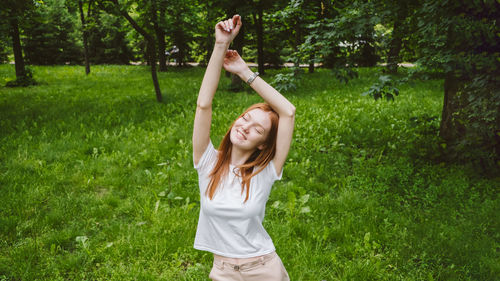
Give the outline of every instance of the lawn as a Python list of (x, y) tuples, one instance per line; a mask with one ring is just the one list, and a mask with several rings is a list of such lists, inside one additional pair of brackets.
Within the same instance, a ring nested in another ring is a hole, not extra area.
[[(92, 73), (86, 77), (82, 66), (32, 67), (40, 85), (24, 88), (0, 88), (0, 280), (208, 280), (212, 259), (211, 253), (194, 250), (193, 245), (199, 210), (199, 196), (197, 178), (192, 161), (191, 138), (196, 99), (204, 68), (172, 69), (158, 75), (165, 102), (157, 103), (147, 66), (92, 66)], [(341, 85), (327, 69), (304, 75), (296, 91), (283, 93), (297, 108), (294, 139), (282, 180), (275, 183), (268, 202), (264, 223), (292, 280), (496, 280), (500, 274), (500, 202), (498, 198), (499, 180), (486, 178), (470, 166), (439, 162), (438, 132), (443, 96), (443, 80), (415, 80), (399, 85), (400, 93), (392, 103), (360, 95), (378, 80), (379, 68), (361, 68), (357, 79)], [(212, 142), (217, 146), (231, 122), (248, 106), (261, 100), (259, 96), (247, 90), (239, 93), (228, 92), (229, 80), (223, 76), (213, 106)], [(0, 65), (0, 86), (14, 77), (13, 65)], [(263, 79), (273, 80), (271, 73)]]

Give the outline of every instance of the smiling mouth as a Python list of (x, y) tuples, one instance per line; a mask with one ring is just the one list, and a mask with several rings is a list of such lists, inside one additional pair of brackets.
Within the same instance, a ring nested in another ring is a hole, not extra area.
[(237, 134), (238, 134), (241, 136), (239, 137), (243, 139), (246, 140), (246, 136), (239, 130), (237, 130)]

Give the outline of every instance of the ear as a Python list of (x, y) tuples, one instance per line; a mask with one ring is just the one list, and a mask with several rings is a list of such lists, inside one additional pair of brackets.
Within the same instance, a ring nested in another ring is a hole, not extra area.
[(260, 145), (257, 147), (257, 149), (262, 150), (266, 148), (266, 144), (264, 143)]

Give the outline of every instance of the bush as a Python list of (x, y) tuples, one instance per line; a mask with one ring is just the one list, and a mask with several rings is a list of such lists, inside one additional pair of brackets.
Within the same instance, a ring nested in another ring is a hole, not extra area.
[(384, 75), (379, 77), (379, 82), (376, 83), (371, 86), (369, 90), (361, 94), (364, 96), (368, 95), (372, 97), (376, 100), (381, 99), (379, 98), (384, 98), (389, 101), (393, 101), (395, 96), (399, 95), (399, 89), (393, 86), (393, 82), (390, 76)]
[(297, 89), (297, 85), (299, 80), (297, 76), (294, 72), (289, 72), (291, 73), (282, 73), (276, 74), (273, 83), (272, 83), (277, 90), (281, 92), (294, 91)]

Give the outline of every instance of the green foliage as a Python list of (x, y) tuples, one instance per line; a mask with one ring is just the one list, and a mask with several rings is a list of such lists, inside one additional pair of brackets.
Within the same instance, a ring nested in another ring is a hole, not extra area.
[(25, 39), (23, 40), (25, 57), (26, 61), (32, 64), (41, 64), (43, 65), (50, 64), (80, 63), (83, 56), (81, 50), (81, 41), (76, 32), (78, 20), (76, 13), (71, 14), (66, 6), (66, 1), (62, 0), (48, 0), (37, 6), (32, 15), (23, 23), (24, 29)]
[(272, 85), (280, 92), (287, 93), (285, 92), (295, 91), (299, 82), (299, 79), (297, 75), (296, 76), (294, 72), (291, 72), (287, 73), (279, 73), (274, 76), (274, 81), (273, 79)]
[(290, 191), (287, 196), (287, 202), (284, 203), (278, 200), (272, 204), (272, 208), (279, 210), (286, 214), (288, 220), (298, 219), (300, 215), (301, 216), (306, 216), (310, 215), (311, 210), (307, 203), (310, 197), (309, 193), (301, 196), (298, 200), (294, 191)]
[(375, 52), (374, 42), (375, 38), (374, 26), (379, 22), (379, 17), (372, 15), (370, 11), (373, 10), (372, 3), (364, 1), (354, 1), (352, 4), (332, 8), (335, 12), (328, 16), (317, 19), (306, 27), (309, 31), (303, 44), (305, 48), (314, 49), (320, 57), (318, 61), (323, 62), (324, 65), (330, 68), (348, 65), (367, 66), (374, 66), (380, 58)]
[(498, 58), (498, 26), (494, 24), (500, 12), (499, 6), (492, 1), (487, 1), (483, 4), (472, 1), (454, 1), (450, 2), (428, 1), (421, 6), (415, 19), (421, 39), (418, 46), (420, 54), (418, 61), (432, 69), (439, 69), (445, 72), (455, 72), (460, 75), (468, 75), (475, 72), (494, 71), (498, 68), (498, 63), (495, 58)]
[[(138, 38), (140, 36), (133, 37), (138, 34), (127, 26), (126, 20), (121, 17), (101, 11), (94, 7), (90, 18), (86, 18), (89, 37), (89, 59), (92, 64), (129, 64), (129, 62), (135, 59), (133, 50), (134, 44), (144, 44), (143, 40)], [(137, 56), (141, 51), (139, 50), (135, 50)]]
[(346, 84), (351, 80), (359, 77), (359, 75), (357, 71), (350, 67), (336, 67), (332, 69), (332, 72), (335, 78), (340, 82)]
[(500, 49), (500, 43), (498, 36), (500, 29), (497, 23), (500, 13), (500, 5), (494, 1), (449, 1), (445, 2), (437, 1), (425, 1), (419, 9), (416, 19), (417, 31), (421, 39), (418, 41), (419, 61), (425, 68), (438, 71), (444, 74), (449, 90), (444, 103), (444, 123), (440, 132), (443, 139), (443, 146), (449, 160), (454, 161), (469, 161), (478, 163), (486, 171), (496, 170), (499, 166), (497, 162), (500, 157), (499, 139), (495, 136), (500, 118), (498, 107), (498, 97), (496, 93), (500, 92), (500, 69), (499, 65)]
[(385, 99), (388, 101), (394, 101), (394, 96), (398, 96), (399, 94), (399, 89), (397, 88), (393, 85), (393, 81), (390, 76), (384, 75), (383, 75), (379, 77), (379, 81), (372, 85), (368, 91), (362, 93), (363, 97), (364, 96), (368, 95), (376, 100), (381, 99)]
[[(177, 0), (175, 1), (169, 1), (166, 7), (166, 16), (164, 28), (170, 39), (168, 41), (171, 48), (174, 44), (179, 50), (179, 51), (175, 58), (179, 64), (183, 64), (187, 61), (190, 61), (190, 42), (193, 42), (195, 38), (195, 34), (200, 33), (200, 28), (199, 21), (204, 20), (199, 17), (203, 8), (194, 1), (187, 1)], [(205, 36), (197, 38), (202, 40), (206, 40)], [(213, 31), (213, 25), (211, 29)]]
[(8, 24), (0, 22), (0, 64), (6, 63), (10, 62), (8, 57), (11, 52), (11, 47), (12, 45), (10, 36), (8, 36), (8, 31), (9, 27)]
[(500, 81), (497, 77), (493, 78), (486, 75), (476, 76), (473, 81), (465, 85), (460, 91), (457, 98), (459, 110), (453, 114), (454, 122), (467, 129), (465, 135), (455, 140), (448, 144), (454, 146), (453, 150), (448, 152), (452, 154), (452, 158), (461, 161), (475, 161), (482, 167), (484, 171), (494, 174), (500, 165), (500, 159), (497, 157), (500, 150), (497, 146), (500, 144), (500, 139), (498, 123), (500, 119)]

